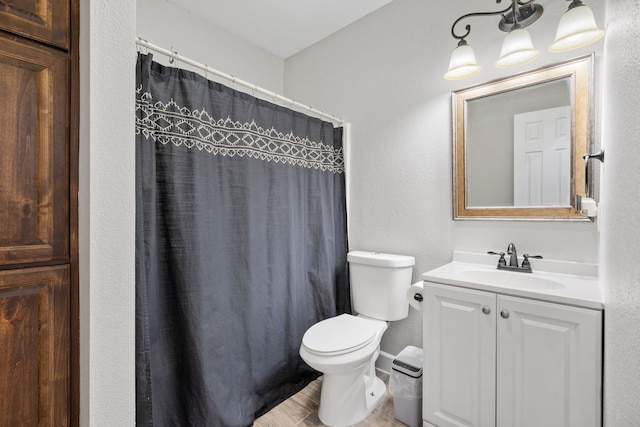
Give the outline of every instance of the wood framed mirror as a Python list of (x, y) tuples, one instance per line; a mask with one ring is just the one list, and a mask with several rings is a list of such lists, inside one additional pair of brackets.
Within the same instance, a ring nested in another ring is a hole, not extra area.
[(590, 220), (575, 208), (576, 195), (585, 196), (585, 163), (582, 157), (590, 147), (592, 103), (591, 96), (593, 81), (593, 54), (568, 61), (452, 92), (454, 219), (576, 220)]

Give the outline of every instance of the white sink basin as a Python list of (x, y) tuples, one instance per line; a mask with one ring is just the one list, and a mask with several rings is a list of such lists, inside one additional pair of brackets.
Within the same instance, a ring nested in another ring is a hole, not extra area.
[(455, 251), (452, 262), (424, 273), (421, 277), (427, 282), (448, 285), (518, 297), (533, 298), (543, 301), (573, 305), (586, 308), (602, 309), (604, 305), (597, 277), (597, 265), (555, 260), (544, 259), (532, 261), (533, 273), (514, 272), (496, 269), (497, 260), (495, 256), (485, 254)]
[(538, 276), (534, 273), (511, 272), (497, 269), (495, 270), (468, 270), (460, 271), (461, 278), (465, 280), (484, 283), (490, 285), (507, 286), (511, 288), (519, 288), (535, 290), (544, 290), (561, 289), (565, 287), (562, 283)]

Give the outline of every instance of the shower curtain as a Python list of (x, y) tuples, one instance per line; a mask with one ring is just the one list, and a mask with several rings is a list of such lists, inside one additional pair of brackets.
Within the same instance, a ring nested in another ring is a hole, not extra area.
[(137, 66), (136, 112), (136, 360), (137, 423), (141, 426), (248, 426), (259, 416), (318, 376), (298, 355), (303, 333), (315, 322), (350, 310), (346, 260), (347, 251), (344, 164), (341, 128), (207, 80), (199, 74), (154, 63), (150, 54), (139, 54)]

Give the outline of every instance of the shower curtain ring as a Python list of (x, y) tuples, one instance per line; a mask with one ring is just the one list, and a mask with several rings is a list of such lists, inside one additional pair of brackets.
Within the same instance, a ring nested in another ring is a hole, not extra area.
[(148, 44), (147, 46), (148, 41), (147, 40), (140, 37), (137, 39), (145, 44), (136, 43), (137, 49), (137, 50), (139, 53), (143, 53), (144, 55), (148, 55), (149, 53)]

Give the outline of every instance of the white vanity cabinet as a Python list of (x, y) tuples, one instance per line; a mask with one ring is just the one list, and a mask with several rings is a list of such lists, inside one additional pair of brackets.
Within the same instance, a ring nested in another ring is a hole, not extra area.
[(596, 427), (601, 425), (601, 399), (602, 311), (454, 286), (425, 282), (423, 308), (424, 325), (423, 332), (424, 361), (423, 398), (423, 415), (425, 426), (532, 427)]

